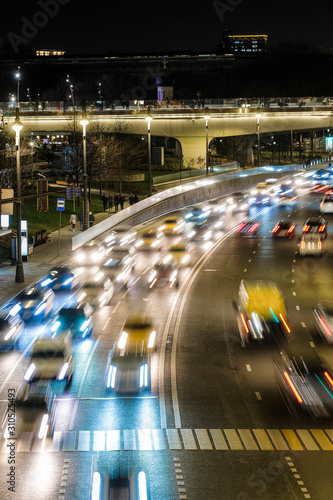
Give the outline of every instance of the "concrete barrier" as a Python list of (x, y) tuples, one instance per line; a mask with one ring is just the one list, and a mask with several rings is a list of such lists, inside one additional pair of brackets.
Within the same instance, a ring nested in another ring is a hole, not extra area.
[(236, 191), (240, 191), (252, 188), (258, 183), (272, 177), (280, 178), (294, 172), (302, 169), (302, 165), (288, 165), (284, 167), (263, 167), (246, 170), (224, 173), (220, 175), (209, 178), (203, 179), (168, 189), (142, 200), (131, 206), (122, 210), (83, 232), (72, 238), (72, 250), (75, 250), (85, 243), (116, 226), (121, 223), (125, 223), (131, 225), (136, 225), (148, 221), (172, 211), (180, 209), (188, 205), (195, 204), (230, 194)]

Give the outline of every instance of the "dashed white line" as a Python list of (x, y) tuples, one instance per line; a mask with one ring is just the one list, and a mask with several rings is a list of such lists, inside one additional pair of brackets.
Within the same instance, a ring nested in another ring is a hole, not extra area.
[(305, 328), (306, 328), (306, 324), (303, 322), (301, 322), (302, 327)]
[(246, 270), (245, 268), (243, 272), (247, 272), (247, 268)]
[[(110, 315), (107, 319), (107, 320), (102, 329), (103, 332), (106, 328), (111, 319)], [(118, 303), (116, 307), (118, 306), (119, 302)], [(111, 311), (114, 312), (114, 311), (115, 310)]]
[(142, 278), (140, 276), (133, 282), (132, 286), (133, 286)]
[(255, 394), (258, 400), (262, 400), (262, 398), (260, 392), (255, 392)]
[(296, 292), (292, 291), (294, 292), (292, 292), (293, 296), (296, 296)]
[(143, 276), (146, 272), (148, 272), (151, 267), (152, 266), (148, 266), (142, 273)]
[(122, 295), (122, 299), (123, 297), (124, 299), (129, 292), (129, 289), (125, 290), (127, 291)]
[(120, 304), (120, 300), (116, 305), (111, 312), (111, 314), (115, 313)]
[(300, 310), (300, 306), (296, 305), (296, 310)]
[(246, 364), (247, 371), (251, 372), (252, 370), (251, 366), (249, 365), (251, 364)]

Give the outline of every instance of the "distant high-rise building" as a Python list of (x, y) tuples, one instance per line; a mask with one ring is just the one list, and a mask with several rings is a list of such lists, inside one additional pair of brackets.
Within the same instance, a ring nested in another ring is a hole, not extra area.
[(265, 53), (267, 50), (267, 44), (268, 36), (265, 34), (241, 34), (235, 35), (228, 33), (224, 33), (225, 50), (235, 54), (260, 53)]

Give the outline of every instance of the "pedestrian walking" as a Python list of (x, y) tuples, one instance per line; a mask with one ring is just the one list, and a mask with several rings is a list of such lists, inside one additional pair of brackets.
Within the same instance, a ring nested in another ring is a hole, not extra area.
[(134, 196), (134, 203), (137, 203), (139, 200), (138, 196), (136, 193)]
[(108, 198), (108, 205), (109, 211), (110, 213), (113, 207), (113, 195), (112, 197), (111, 193), (109, 193)]
[(115, 209), (116, 213), (118, 210), (120, 199), (119, 201), (119, 197), (116, 193), (114, 196), (114, 201)]
[(107, 202), (108, 200), (104, 192), (101, 198), (101, 199), (103, 203), (103, 211), (105, 212), (107, 208)]
[(134, 202), (134, 195), (132, 192), (129, 196), (129, 202), (130, 206), (132, 206)]
[(124, 207), (125, 200), (125, 196), (123, 195), (119, 195), (119, 201), (121, 209), (121, 211)]
[(76, 224), (77, 220), (77, 217), (75, 213), (72, 213), (70, 217), (70, 222), (72, 225), (72, 231), (75, 231)]
[(95, 221), (95, 218), (93, 214), (91, 213), (93, 212), (89, 212), (89, 226), (92, 227)]

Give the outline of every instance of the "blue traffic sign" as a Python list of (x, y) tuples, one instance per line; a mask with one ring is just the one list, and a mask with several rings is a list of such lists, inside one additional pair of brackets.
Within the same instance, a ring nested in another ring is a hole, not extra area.
[(59, 198), (57, 200), (57, 210), (60, 211), (64, 211), (65, 209), (65, 199)]

